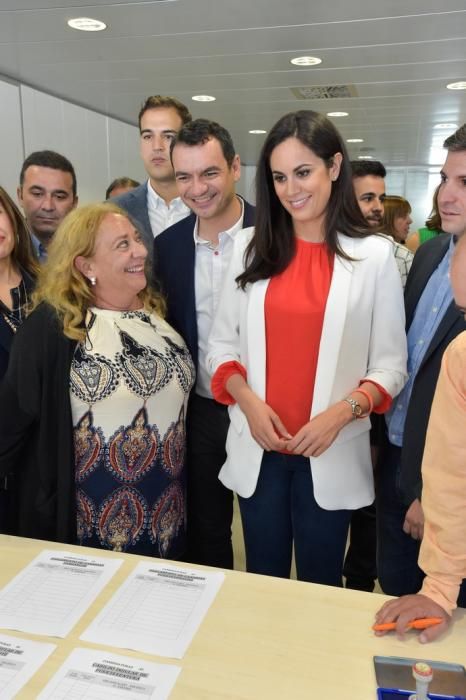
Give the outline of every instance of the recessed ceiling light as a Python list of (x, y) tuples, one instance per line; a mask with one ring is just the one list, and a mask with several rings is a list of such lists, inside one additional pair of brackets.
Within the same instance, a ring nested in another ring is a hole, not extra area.
[(369, 159), (369, 160), (374, 158), (373, 156), (369, 155), (361, 155), (357, 157), (359, 158), (358, 159), (364, 160)]
[(196, 95), (191, 97), (193, 101), (204, 102), (211, 102), (216, 100), (217, 99), (213, 96), (207, 95)]
[(434, 129), (445, 130), (453, 130), (458, 128), (458, 124), (452, 123), (439, 123), (435, 125), (434, 124)]
[(344, 111), (335, 111), (333, 112), (328, 112), (327, 115), (329, 117), (344, 117), (349, 116), (349, 113), (348, 113)]
[(309, 66), (321, 64), (322, 60), (316, 57), (310, 56), (299, 56), (301, 57), (296, 57), (290, 60), (291, 64), (299, 66)]
[(458, 82), (451, 83), (446, 86), (446, 88), (452, 90), (466, 90), (466, 81), (460, 81)]
[(248, 133), (253, 134), (263, 134), (267, 133), (266, 130), (260, 129), (253, 129), (248, 131), (250, 132)]
[(84, 31), (100, 31), (105, 30), (108, 26), (103, 22), (92, 18), (82, 17), (71, 19), (67, 22), (69, 27), (77, 30)]
[(350, 138), (346, 140), (348, 144), (349, 143), (360, 143), (364, 142), (364, 139), (360, 138)]

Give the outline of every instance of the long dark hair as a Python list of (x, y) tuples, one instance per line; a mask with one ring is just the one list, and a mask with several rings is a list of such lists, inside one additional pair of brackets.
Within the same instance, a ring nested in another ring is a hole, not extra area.
[(0, 205), (6, 213), (12, 225), (14, 237), (14, 247), (11, 254), (11, 259), (15, 267), (28, 273), (31, 277), (36, 278), (39, 271), (39, 267), (34, 253), (30, 235), (26, 222), (17, 206), (4, 188), (0, 186)]
[(435, 190), (433, 196), (432, 210), (428, 218), (425, 222), (425, 226), (431, 231), (442, 232), (442, 223), (441, 218), (438, 207), (438, 196), (440, 188), (440, 185), (438, 185)]
[(353, 188), (350, 161), (342, 138), (330, 120), (320, 113), (308, 110), (302, 110), (284, 115), (273, 127), (266, 138), (259, 157), (256, 174), (256, 213), (254, 234), (246, 250), (245, 257), (246, 269), (236, 280), (243, 290), (247, 284), (279, 274), (288, 266), (295, 252), (295, 239), (291, 216), (283, 207), (276, 195), (270, 166), (270, 158), (273, 151), (280, 143), (293, 136), (323, 160), (328, 168), (332, 167), (334, 154), (341, 152), (343, 159), (338, 179), (333, 182), (325, 219), (325, 238), (329, 251), (347, 259), (347, 255), (339, 246), (337, 235), (339, 231), (351, 237), (364, 237), (371, 234), (358, 205)]

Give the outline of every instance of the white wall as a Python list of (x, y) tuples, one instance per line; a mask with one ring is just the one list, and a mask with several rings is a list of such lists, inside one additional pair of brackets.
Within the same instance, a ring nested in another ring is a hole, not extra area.
[(1, 106), (0, 115), (0, 183), (16, 202), (16, 189), (18, 182), (19, 173), (24, 156), (23, 148), (22, 125), (19, 87), (0, 80), (0, 102)]
[(249, 165), (241, 165), (241, 177), (236, 188), (237, 192), (247, 200), (251, 204), (255, 205), (255, 177), (256, 167)]
[(103, 200), (109, 183), (116, 177), (127, 176), (143, 182), (146, 176), (139, 154), (139, 133), (136, 127), (51, 96), (24, 85), (16, 85), (0, 79), (0, 147), (1, 151), (0, 182), (15, 200), (20, 169), (24, 158), (35, 150), (50, 149), (61, 153), (71, 161), (76, 171), (80, 203)]

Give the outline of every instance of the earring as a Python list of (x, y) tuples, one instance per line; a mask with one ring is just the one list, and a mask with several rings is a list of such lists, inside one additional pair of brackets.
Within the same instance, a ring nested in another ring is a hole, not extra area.
[(93, 277), (89, 277), (89, 280), (92, 286), (95, 286), (96, 284), (96, 277), (92, 276)]

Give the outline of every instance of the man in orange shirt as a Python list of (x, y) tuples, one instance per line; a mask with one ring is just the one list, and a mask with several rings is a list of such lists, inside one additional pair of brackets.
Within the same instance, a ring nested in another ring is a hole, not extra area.
[[(423, 486), (422, 503), (425, 518), (423, 538), (419, 558), (419, 565), (426, 575), (420, 592), (415, 595), (408, 595), (386, 603), (377, 614), (377, 623), (396, 621), (396, 632), (402, 637), (408, 621), (416, 618), (440, 617), (444, 622), (421, 632), (419, 640), (423, 643), (433, 640), (443, 632), (449, 623), (451, 614), (455, 607), (461, 582), (466, 576), (466, 437), (464, 429), (466, 424), (466, 331), (458, 335), (445, 351), (430, 417), (422, 467)], [(458, 162), (452, 178), (442, 173), (441, 212), (443, 226), (459, 237), (452, 260), (450, 275), (455, 301), (460, 311), (466, 316), (466, 154), (466, 149), (448, 154)], [(462, 128), (466, 135), (466, 124)]]

